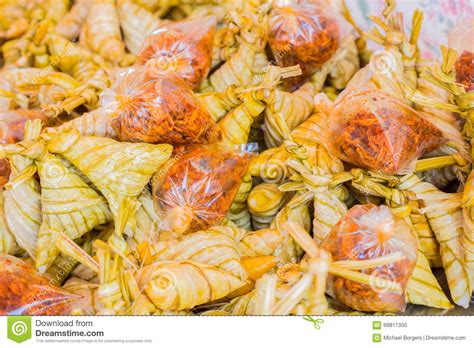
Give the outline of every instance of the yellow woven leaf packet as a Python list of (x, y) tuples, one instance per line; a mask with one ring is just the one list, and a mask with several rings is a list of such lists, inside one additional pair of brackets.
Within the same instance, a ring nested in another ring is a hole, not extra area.
[[(233, 96), (236, 92), (234, 86), (226, 87), (224, 95), (212, 98), (207, 97), (207, 106), (213, 109), (216, 105), (217, 101), (213, 99), (221, 100), (221, 104), (216, 107), (223, 109), (227, 108), (222, 105), (222, 98), (225, 104), (233, 104), (237, 105), (218, 121), (218, 127), (222, 134), (222, 143), (231, 146), (243, 144), (248, 142), (252, 128), (256, 120), (266, 108), (266, 102), (270, 103), (274, 112), (278, 112), (278, 117), (275, 121), (274, 129), (281, 124), (285, 118), (290, 118), (296, 116), (291, 113), (293, 107), (291, 105), (285, 110), (286, 114), (281, 116), (281, 111), (284, 93), (275, 92), (276, 86), (284, 79), (293, 76), (298, 76), (301, 72), (298, 66), (294, 66), (282, 68), (271, 66), (262, 75), (261, 80), (253, 81), (251, 87), (240, 90), (239, 97), (243, 102), (239, 104), (235, 103)], [(213, 110), (212, 113), (220, 115), (220, 111)], [(307, 93), (303, 90), (302, 95)]]
[(332, 190), (321, 190), (321, 192), (315, 192), (314, 197), (314, 208), (313, 231), (313, 235), (318, 244), (322, 242), (327, 236), (331, 230), (344, 215), (347, 211), (347, 207), (337, 196)]
[(79, 35), (82, 27), (85, 22), (92, 2), (88, 0), (76, 0), (68, 12), (61, 18), (59, 20), (55, 28), (54, 27), (54, 32), (59, 34), (65, 38), (71, 40), (77, 38)]
[[(290, 158), (285, 163), (292, 174), (291, 181), (280, 186), (281, 191), (300, 191), (306, 201), (313, 201), (314, 212), (313, 225), (313, 235), (318, 244), (327, 236), (334, 225), (343, 217), (347, 210), (344, 201), (347, 197), (346, 187), (339, 185), (346, 180), (342, 163), (330, 155), (325, 147), (324, 134), (326, 123), (322, 117), (324, 113), (318, 111), (303, 124), (311, 122), (309, 127), (317, 136), (309, 141), (304, 140), (307, 135), (298, 139), (299, 143), (292, 141), (285, 141), (285, 149)], [(300, 126), (291, 134), (299, 132)], [(319, 189), (314, 190), (315, 186)]]
[(425, 214), (419, 212), (420, 207), (420, 203), (416, 200), (410, 200), (409, 204), (411, 208), (410, 218), (414, 229), (418, 237), (420, 249), (429, 262), (430, 266), (434, 268), (442, 267), (442, 263), (440, 253), (440, 248), (439, 244), (425, 215)]
[[(248, 286), (241, 290), (243, 294), (253, 288), (253, 281), (255, 281), (271, 270), (276, 265), (277, 260), (272, 254), (272, 252), (265, 254), (265, 252), (260, 254), (246, 255), (242, 252), (241, 243), (246, 236), (246, 230), (237, 227), (221, 226), (215, 226), (206, 230), (200, 231), (184, 236), (176, 238), (167, 238), (166, 234), (160, 234), (162, 240), (152, 245), (148, 250), (151, 256), (148, 261), (146, 254), (142, 250), (141, 254), (144, 263), (149, 264), (152, 260), (156, 261), (179, 260), (188, 260), (203, 263), (214, 266), (227, 272), (246, 282)], [(253, 238), (244, 246), (249, 246), (254, 242), (263, 241)]]
[(232, 204), (226, 217), (229, 221), (240, 227), (248, 230), (252, 230), (251, 221), (251, 216), (247, 206), (247, 200), (250, 193), (252, 189), (253, 184), (253, 180), (251, 175), (247, 172), (243, 178), (240, 186)]
[(144, 190), (137, 198), (139, 206), (136, 212), (136, 224), (131, 225), (127, 225), (124, 232), (127, 236), (132, 237), (127, 239), (129, 245), (131, 250), (135, 250), (137, 246), (145, 242), (150, 243), (156, 242), (158, 238), (158, 227), (161, 220), (156, 212), (152, 196), (148, 190)]
[(46, 132), (69, 132), (76, 128), (82, 136), (94, 136), (105, 137), (113, 139), (117, 139), (118, 135), (112, 126), (111, 119), (108, 114), (103, 108), (99, 108), (92, 111), (85, 113), (79, 117), (78, 117), (66, 122), (59, 126), (52, 128), (46, 128)]
[(80, 300), (76, 301), (70, 314), (90, 315), (94, 315), (98, 312), (104, 309), (102, 303), (98, 299), (98, 295), (97, 291), (98, 287), (98, 284), (84, 280), (80, 278), (75, 277), (71, 277), (63, 286), (64, 289), (74, 294), (81, 296)]
[(263, 90), (259, 90), (255, 91), (249, 91), (244, 93), (243, 99), (243, 103), (232, 110), (219, 121), (218, 125), (223, 137), (222, 144), (230, 146), (233, 146), (247, 143), (249, 138), (251, 127), (256, 117), (260, 115), (265, 109), (265, 105), (263, 101), (264, 95)]
[(75, 173), (67, 169), (61, 160), (49, 153), (45, 153), (36, 163), (41, 185), (41, 202), (43, 221), (39, 232), (36, 252), (36, 264), (39, 271), (44, 272), (51, 264), (59, 253), (59, 250), (55, 243), (57, 236), (57, 231), (62, 231), (72, 240), (79, 238), (97, 226), (112, 220), (112, 215), (105, 199), (89, 186)]
[(17, 246), (15, 239), (8, 227), (4, 211), (4, 204), (3, 189), (0, 193), (0, 253), (7, 253), (12, 254)]
[(149, 298), (158, 309), (167, 310), (179, 310), (192, 308), (198, 305), (219, 299), (244, 286), (245, 282), (234, 276), (224, 271), (212, 266), (200, 263), (188, 261), (165, 261), (152, 264), (144, 267), (138, 272), (137, 279), (140, 288), (143, 289)]
[[(9, 183), (5, 186), (4, 197), (4, 210), (7, 225), (20, 247), (24, 249), (33, 260), (35, 259), (37, 238), (42, 219), (41, 211), (40, 190), (39, 184), (35, 178), (36, 168), (31, 159), (19, 154), (12, 154), (8, 156), (11, 168), (11, 173)], [(25, 134), (25, 139), (30, 140), (36, 138), (39, 134), (41, 127), (33, 129), (26, 129)]]
[(311, 225), (311, 220), (307, 204), (293, 205), (294, 202), (298, 199), (299, 195), (295, 195), (293, 199), (289, 201), (275, 217), (270, 226), (271, 229), (276, 229), (284, 235), (284, 240), (277, 248), (274, 253), (274, 255), (278, 260), (278, 266), (281, 266), (289, 262), (297, 262), (303, 254), (301, 247), (299, 246), (287, 232), (287, 225), (296, 224), (303, 226), (305, 230), (309, 230)]
[(121, 61), (125, 54), (125, 46), (121, 39), (120, 24), (115, 1), (95, 1), (92, 2), (84, 28), (81, 34), (81, 40), (93, 51), (99, 54), (105, 59), (115, 62)]
[(285, 151), (285, 147), (282, 145), (276, 148), (272, 148), (265, 150), (253, 159), (250, 165), (249, 172), (252, 177), (260, 177), (272, 182), (276, 183), (281, 181), (285, 178), (287, 174), (287, 170), (285, 164), (289, 154)]
[(280, 191), (277, 184), (269, 183), (263, 183), (254, 187), (250, 193), (247, 200), (247, 205), (252, 217), (252, 224), (255, 229), (260, 229), (267, 228), (281, 209), (289, 199), (289, 195), (284, 192)]
[[(126, 270), (124, 266), (124, 258), (120, 255), (115, 253), (109, 244), (97, 239), (93, 244), (95, 255), (99, 269), (98, 276), (97, 300), (101, 305), (101, 309), (96, 313), (100, 315), (109, 315), (123, 313), (127, 311), (130, 305), (130, 294), (127, 290), (127, 285)], [(120, 226), (114, 229), (120, 229)]]
[(126, 197), (138, 197), (149, 181), (153, 173), (158, 170), (160, 166), (168, 160), (172, 151), (172, 145), (162, 144), (155, 145), (143, 143), (132, 143), (118, 142), (112, 139), (97, 137), (80, 137), (78, 131), (74, 130), (70, 132), (59, 134), (48, 133), (44, 135), (47, 141), (47, 146), (49, 151), (60, 154), (68, 160), (90, 179), (94, 185), (98, 188), (108, 201), (112, 213), (116, 216), (122, 200)]
[(440, 245), (440, 252), (448, 283), (452, 298), (455, 303), (466, 308), (468, 307), (471, 293), (468, 275), (464, 257), (464, 252), (462, 243), (463, 229), (463, 219), (461, 205), (461, 197), (457, 194), (453, 194), (445, 193), (439, 190), (432, 184), (424, 182), (414, 174), (409, 174), (401, 178), (398, 188), (407, 191), (413, 192), (422, 204), (422, 210), (426, 216)]
[(418, 237), (418, 253), (415, 267), (408, 281), (406, 289), (406, 300), (410, 303), (423, 305), (436, 308), (449, 309), (454, 307), (443, 291), (431, 269), (429, 261), (423, 250), (419, 235), (418, 228), (424, 228), (418, 224), (420, 215), (425, 216), (417, 210), (416, 214), (412, 209), (420, 208), (412, 203), (419, 203), (416, 201), (411, 201), (405, 205), (396, 204), (395, 199), (387, 200), (393, 206), (392, 213), (396, 216), (404, 220), (411, 229), (414, 235)]
[(253, 79), (262, 71), (257, 66), (266, 66), (265, 59), (261, 60), (263, 56), (265, 58), (266, 33), (264, 13), (260, 13), (256, 9), (249, 13), (232, 12), (231, 16), (233, 21), (241, 28), (241, 42), (236, 52), (205, 81), (201, 87), (203, 91), (207, 92), (214, 91), (222, 91), (231, 85), (235, 85), (241, 87), (245, 87), (251, 84)]
[(293, 93), (277, 90), (266, 100), (267, 106), (265, 110), (265, 129), (264, 136), (266, 145), (270, 148), (279, 146), (283, 140), (283, 136), (279, 131), (276, 122), (278, 122), (278, 118), (285, 121), (290, 131), (294, 129), (309, 117), (313, 109), (313, 105), (314, 87), (308, 82)]
[(134, 54), (138, 54), (145, 39), (152, 31), (160, 25), (160, 21), (150, 12), (133, 1), (131, 0), (117, 0), (117, 6), (118, 14), (120, 21), (120, 25), (122, 29), (126, 48)]
[[(4, 147), (7, 153), (21, 155), (33, 161), (32, 165), (36, 168), (40, 179), (41, 193), (41, 206), (42, 220), (38, 235), (38, 239), (35, 246), (36, 250), (36, 266), (41, 273), (45, 272), (59, 254), (59, 249), (56, 242), (59, 233), (64, 233), (66, 237), (72, 240), (80, 237), (94, 228), (111, 220), (112, 216), (108, 207), (106, 200), (84, 182), (78, 174), (67, 167), (65, 163), (47, 151), (45, 142), (40, 138), (33, 140), (28, 140)], [(38, 134), (41, 129), (41, 120), (27, 121), (25, 128), (27, 134)]]
[(221, 92), (214, 92), (200, 93), (196, 94), (196, 95), (201, 103), (207, 110), (213, 119), (217, 122), (223, 117), (231, 110), (235, 108), (240, 105), (242, 101), (237, 93), (239, 88), (235, 85), (231, 85)]
[(464, 233), (463, 237), (463, 241), (465, 249), (465, 261), (469, 279), (471, 291), (474, 291), (474, 171), (472, 171), (467, 180), (464, 189), (462, 198), (463, 216)]
[(419, 249), (417, 262), (412, 274), (407, 284), (406, 293), (407, 301), (414, 304), (424, 305), (430, 307), (448, 309), (453, 307), (449, 300), (444, 293), (433, 274), (428, 261), (422, 251)]
[(242, 255), (252, 257), (273, 255), (273, 254), (284, 240), (284, 235), (275, 229), (266, 228), (260, 230), (248, 232), (239, 242), (239, 249)]
[(237, 243), (232, 237), (217, 230), (207, 230), (193, 233), (174, 240), (161, 241), (154, 244), (151, 248), (151, 253), (152, 257), (155, 261), (184, 260), (188, 260), (202, 263), (217, 267), (244, 281), (248, 279), (247, 273), (242, 266)]
[[(315, 107), (313, 113), (304, 121), (291, 131), (291, 138), (293, 143), (306, 149), (309, 164), (316, 164), (326, 172), (337, 173), (344, 170), (342, 162), (335, 157), (330, 155), (326, 148), (327, 141), (326, 134), (328, 115), (331, 105), (331, 103), (325, 94), (320, 93), (315, 96)], [(283, 180), (288, 173), (285, 163), (289, 156), (286, 150), (286, 146), (283, 144), (275, 148), (268, 149), (259, 154), (252, 162), (249, 171), (252, 176), (257, 176), (276, 182)]]
[(256, 292), (252, 291), (244, 295), (240, 296), (225, 304), (219, 309), (229, 314), (226, 315), (236, 315), (240, 316), (245, 315), (249, 315), (253, 312), (255, 300)]

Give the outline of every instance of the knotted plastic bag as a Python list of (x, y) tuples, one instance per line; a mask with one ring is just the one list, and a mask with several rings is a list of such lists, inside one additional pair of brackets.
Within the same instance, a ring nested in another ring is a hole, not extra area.
[(170, 159), (168, 167), (164, 172), (158, 171), (153, 180), (153, 191), (156, 210), (163, 218), (159, 227), (161, 231), (171, 231), (177, 233), (187, 233), (199, 230), (203, 230), (222, 222), (228, 212), (253, 156), (252, 145), (243, 146), (242, 149), (236, 149), (213, 144), (215, 145), (203, 145), (176, 149), (174, 156)]
[(80, 296), (72, 294), (54, 285), (54, 282), (38, 274), (34, 268), (22, 260), (7, 254), (0, 254), (0, 315), (68, 315), (76, 302), (80, 300)]
[(341, 159), (359, 167), (388, 174), (405, 174), (413, 171), (416, 160), (423, 154), (437, 148), (446, 141), (439, 129), (424, 118), (413, 109), (396, 98), (380, 91), (363, 90), (349, 94), (336, 103), (330, 114), (329, 131), (328, 137), (330, 150), (333, 154)]
[[(330, 233), (320, 246), (332, 253), (333, 261), (348, 260), (371, 260), (399, 252), (403, 257), (397, 261), (373, 268), (359, 270), (369, 275), (373, 281), (368, 285), (337, 276), (331, 277), (329, 284), (330, 293), (334, 294), (337, 299), (346, 305), (356, 310), (367, 311), (399, 312), (404, 310), (406, 305), (405, 298), (405, 291), (407, 283), (415, 267), (418, 253), (418, 242), (410, 227), (403, 220), (395, 218), (388, 207), (369, 204), (353, 206), (330, 232)], [(377, 277), (393, 282), (399, 283), (401, 287), (400, 293), (377, 285)]]
[(316, 69), (329, 60), (339, 46), (340, 32), (340, 25), (327, 6), (319, 1), (290, 2), (279, 1), (270, 14), (268, 21), (268, 30), (269, 44), (277, 64), (282, 67), (286, 67), (299, 64), (303, 72), (300, 76), (285, 80), (286, 84), (293, 90), (299, 86), (316, 71)]
[(220, 131), (210, 115), (202, 105), (189, 87), (175, 73), (161, 76), (151, 74), (151, 69), (146, 67), (133, 67), (120, 73), (111, 89), (104, 91), (101, 96), (101, 105), (112, 118), (112, 126), (121, 141), (133, 142), (164, 143), (175, 145), (198, 143), (209, 143), (221, 139)]
[(213, 16), (207, 16), (188, 20), (178, 21), (166, 24), (153, 31), (145, 40), (143, 45), (137, 57), (137, 64), (149, 66), (155, 74), (166, 74), (172, 71), (182, 78), (191, 89), (197, 89), (208, 74), (212, 63), (212, 51), (213, 39), (216, 28), (216, 18)]

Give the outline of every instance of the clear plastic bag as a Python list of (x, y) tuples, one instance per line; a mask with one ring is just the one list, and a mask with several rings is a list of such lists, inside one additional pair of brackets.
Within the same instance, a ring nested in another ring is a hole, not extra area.
[[(405, 221), (395, 218), (388, 207), (369, 204), (353, 206), (331, 231), (327, 237), (320, 246), (332, 253), (333, 261), (348, 260), (371, 260), (396, 253), (402, 253), (403, 259), (373, 268), (359, 270), (372, 277), (374, 281), (368, 285), (332, 275), (329, 282), (329, 292), (334, 294), (337, 299), (351, 308), (362, 311), (391, 312), (399, 312), (404, 310), (406, 305), (404, 292), (409, 279), (415, 267), (418, 253), (418, 242), (410, 227)], [(377, 287), (376, 277), (401, 284), (402, 291), (399, 293)]]
[(458, 23), (450, 32), (448, 36), (448, 43), (449, 47), (457, 51), (458, 57), (455, 63), (456, 81), (457, 82), (465, 86), (467, 92), (474, 90), (474, 45), (473, 41), (474, 33), (474, 17), (470, 17)]
[(253, 156), (253, 145), (247, 145), (241, 150), (214, 144), (212, 145), (203, 145), (176, 149), (168, 167), (164, 173), (158, 172), (153, 179), (153, 194), (156, 208), (159, 215), (163, 218), (159, 226), (160, 230), (178, 233), (187, 233), (208, 228), (222, 222), (229, 210)]
[(208, 74), (212, 63), (212, 51), (213, 39), (216, 28), (216, 19), (213, 15), (199, 18), (168, 23), (155, 30), (146, 38), (142, 47), (137, 57), (137, 64), (149, 66), (154, 73), (163, 75), (173, 72), (182, 78), (190, 88), (197, 89)]
[(68, 315), (76, 302), (80, 300), (80, 296), (72, 294), (54, 285), (54, 282), (38, 274), (34, 268), (22, 260), (7, 254), (0, 254), (0, 315)]
[(413, 171), (416, 160), (424, 153), (435, 149), (447, 141), (440, 130), (403, 102), (381, 91), (365, 90), (348, 94), (336, 104), (330, 114), (329, 131), (328, 137), (330, 150), (335, 156), (356, 166), (388, 174), (404, 174)]
[(269, 44), (277, 64), (282, 67), (293, 66), (299, 64), (302, 70), (302, 75), (285, 80), (284, 83), (293, 90), (299, 86), (316, 71), (316, 69), (329, 60), (339, 46), (340, 30), (340, 25), (327, 6), (321, 1), (309, 1), (288, 3), (281, 1), (281, 5), (273, 8), (268, 20), (269, 26), (268, 32), (269, 38)]
[(221, 134), (212, 118), (189, 87), (176, 74), (170, 74), (166, 76), (156, 76), (151, 74), (149, 67), (134, 67), (121, 72), (117, 78), (113, 87), (101, 94), (101, 105), (112, 117), (112, 126), (121, 141), (156, 143), (165, 143), (177, 145), (196, 143), (210, 143), (221, 139)]

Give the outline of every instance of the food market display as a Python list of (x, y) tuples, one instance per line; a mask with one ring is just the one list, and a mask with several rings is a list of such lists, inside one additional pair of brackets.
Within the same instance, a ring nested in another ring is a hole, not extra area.
[[(436, 59), (423, 58), (417, 41), (423, 29), (423, 12), (399, 13), (394, 0), (387, 0), (383, 12), (371, 15), (372, 30), (362, 31), (343, 0), (144, 0), (3, 0), (0, 9), (0, 315), (316, 315), (401, 313), (413, 305), (445, 311), (469, 307), (474, 289), (474, 173), (472, 169), (474, 137), (474, 17), (455, 25)], [(438, 274), (445, 274), (446, 284), (439, 282)]]

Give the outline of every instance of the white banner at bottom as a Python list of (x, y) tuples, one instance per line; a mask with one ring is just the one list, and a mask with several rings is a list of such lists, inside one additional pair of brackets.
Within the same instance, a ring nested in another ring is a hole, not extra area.
[(0, 317), (0, 347), (26, 347), (114, 347), (118, 346), (181, 347), (231, 348), (254, 347), (283, 347), (287, 348), (302, 347), (320, 347), (323, 343), (338, 346), (346, 344), (351, 347), (455, 347), (474, 346), (474, 317), (425, 317), (379, 316), (357, 317), (353, 316), (339, 317), (226, 317), (219, 316), (169, 317), (23, 317)]

